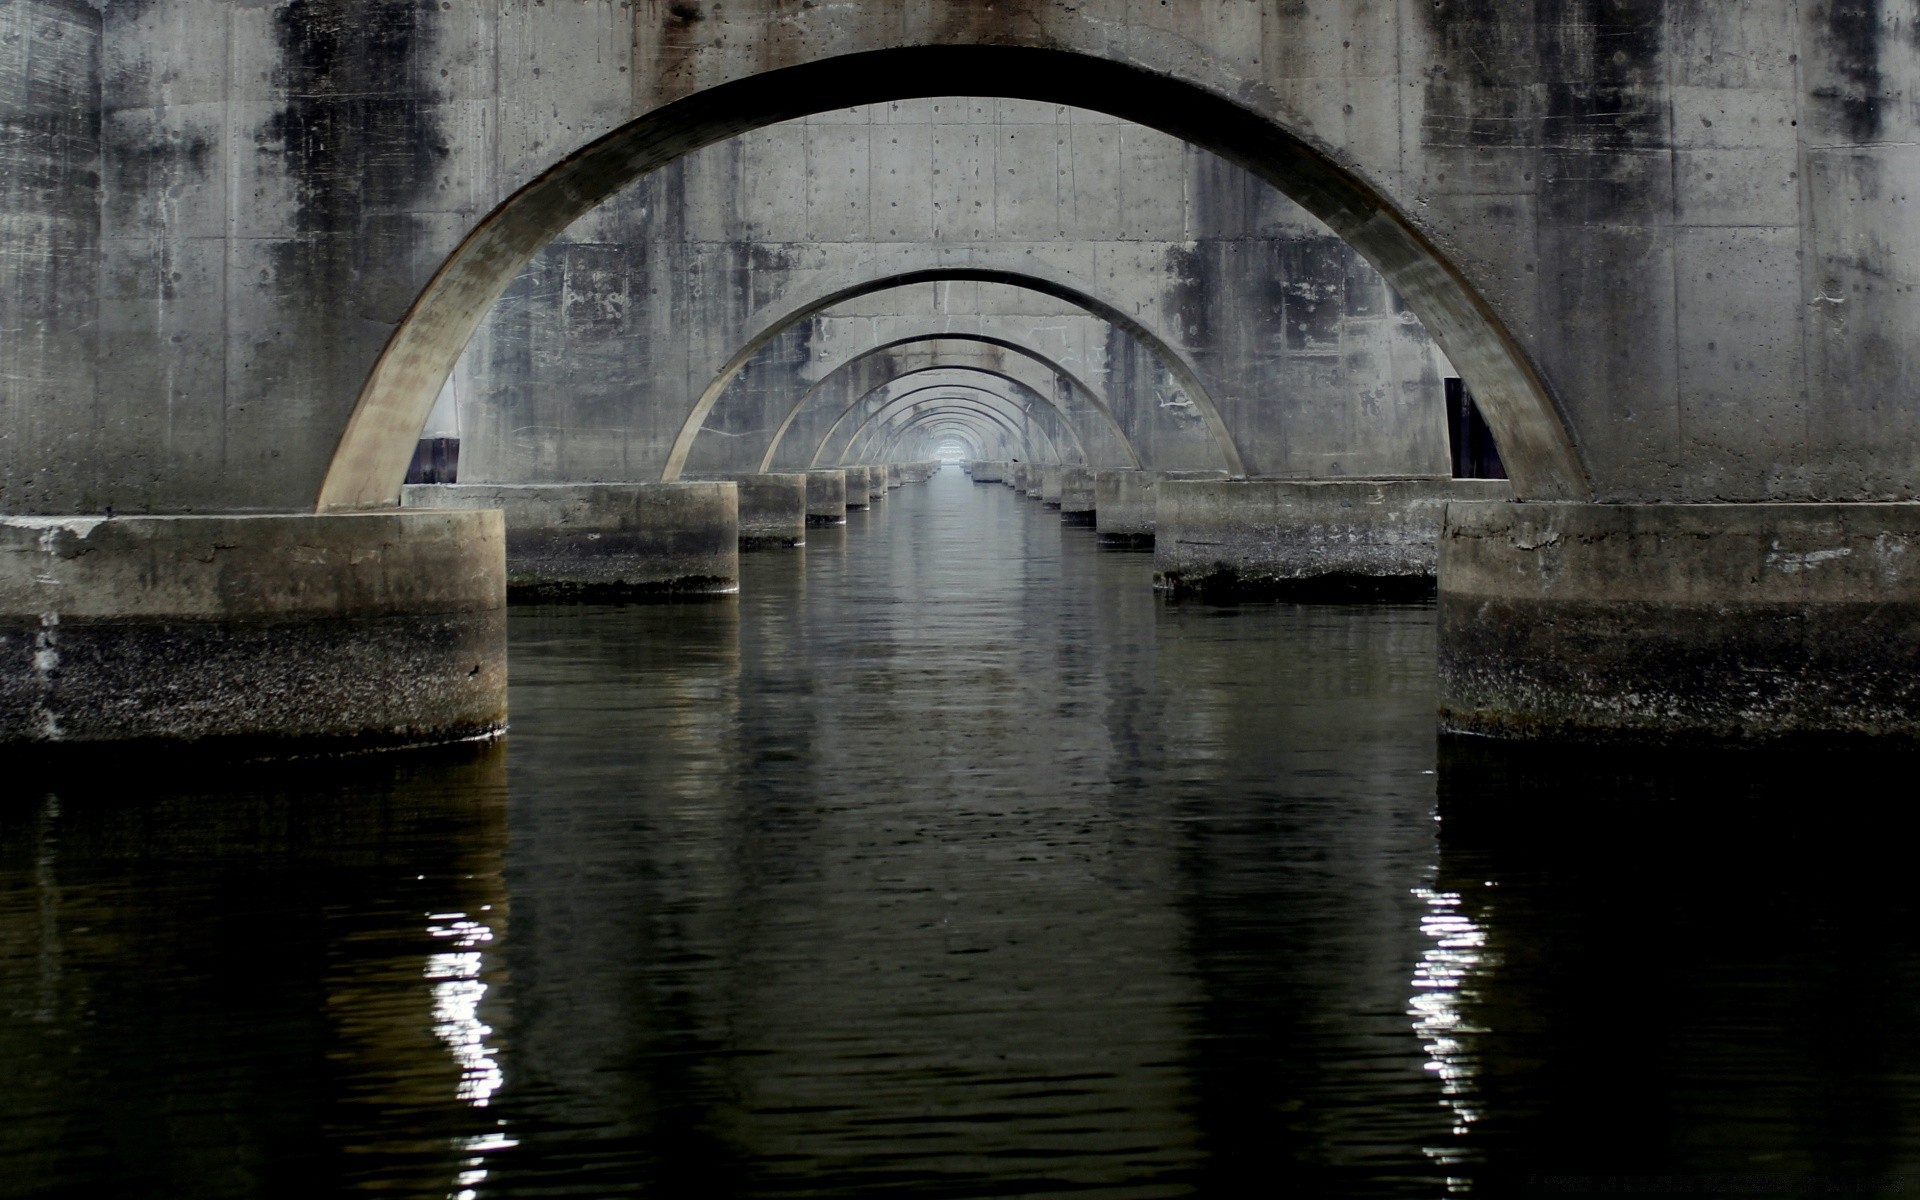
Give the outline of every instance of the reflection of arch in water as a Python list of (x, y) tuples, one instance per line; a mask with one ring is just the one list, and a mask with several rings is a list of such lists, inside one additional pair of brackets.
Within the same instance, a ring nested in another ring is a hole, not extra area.
[[(570, 154), (498, 206), (465, 237), (413, 303), (376, 362), (343, 432), (316, 501), (322, 511), (391, 505), (433, 404), (479, 321), (531, 257), (577, 219), (634, 179), (690, 151), (768, 124), (839, 108), (913, 97), (988, 94), (1089, 108), (1152, 127), (1214, 152), (1272, 184), (1347, 241), (1402, 295), (1471, 388), (1498, 441), (1518, 495), (1534, 498), (1590, 498), (1592, 487), (1570, 432), (1539, 374), (1472, 283), (1374, 185), (1319, 147), (1238, 102), (1190, 81), (1122, 62), (1062, 50), (1012, 46), (947, 45), (902, 47), (827, 58), (719, 84), (662, 106)], [(686, 445), (678, 445), (663, 477), (677, 477)]]
[[(979, 382), (969, 385), (991, 391), (1004, 387), (1027, 400), (1020, 407), (1029, 413), (1038, 412), (1041, 419), (1057, 425), (1073, 445), (1074, 453), (1071, 457), (1083, 462), (1092, 461), (1087, 441), (1066, 412), (1053, 400), (1010, 373), (971, 364), (937, 363), (903, 372), (872, 387), (841, 410), (815, 446), (808, 465), (818, 464), (823, 458), (844, 456), (845, 446), (836, 452), (832, 449), (839, 434), (850, 440), (855, 430), (865, 425), (869, 415), (856, 416), (865, 406), (876, 405), (883, 408), (895, 403), (899, 396), (889, 391), (895, 384), (925, 376), (946, 374), (978, 377)], [(1053, 428), (1047, 428), (1051, 440), (1058, 448), (1062, 441)], [(912, 389), (916, 392), (942, 386), (937, 383)], [(1063, 453), (1060, 457), (1064, 462), (1069, 456)]]
[[(764, 472), (771, 470), (791, 428), (813, 401), (831, 387), (840, 385), (859, 372), (886, 368), (879, 358), (903, 347), (925, 343), (966, 342), (996, 347), (1032, 362), (1063, 381), (1097, 410), (1130, 459), (1126, 465), (1137, 467), (1142, 465), (1138, 452), (1112, 412), (1107, 398), (1053, 359), (1033, 349), (1000, 337), (973, 333), (938, 332), (898, 338), (849, 357), (803, 393), (777, 429), (759, 468)], [(864, 382), (866, 393), (883, 384), (862, 380), (847, 385), (860, 388)], [(1043, 393), (1029, 381), (1021, 381), (1037, 395)], [(913, 373), (907, 370), (894, 378)]]
[[(870, 436), (885, 429), (892, 418), (924, 412), (956, 413), (982, 410), (993, 407), (966, 397), (944, 394), (936, 396), (902, 397), (869, 416), (851, 436), (837, 458), (840, 464), (887, 461), (876, 453)], [(1073, 462), (1077, 456), (1063, 452), (1057, 441), (1049, 439), (1048, 444), (1038, 444), (1029, 435), (1012, 444), (1024, 446), (1024, 457), (1032, 461)], [(949, 393), (952, 385), (929, 387), (923, 391)], [(1022, 431), (1045, 432), (1026, 424)]]
[[(917, 387), (896, 396), (884, 397), (879, 412), (897, 412), (901, 407), (934, 399), (949, 399), (993, 416), (1006, 430), (1012, 445), (1025, 446), (1031, 459), (1061, 462), (1084, 457), (1084, 448), (1073, 429), (1044, 398), (1035, 396), (1025, 401), (999, 393), (995, 386), (1011, 383), (1017, 394), (1028, 392), (1022, 385), (981, 372), (941, 368), (927, 369), (986, 376), (981, 383), (940, 382)], [(808, 467), (851, 463), (851, 438), (829, 462), (824, 439), (815, 450)], [(1072, 442), (1071, 453), (1062, 441)], [(887, 384), (874, 391), (883, 392)]]

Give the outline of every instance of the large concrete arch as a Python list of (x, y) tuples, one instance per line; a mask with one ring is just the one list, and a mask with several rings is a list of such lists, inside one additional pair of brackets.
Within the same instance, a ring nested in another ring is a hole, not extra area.
[[(1071, 427), (1043, 397), (1036, 397), (1023, 404), (1018, 397), (1022, 392), (1031, 397), (1035, 394), (1017, 382), (998, 377), (1013, 387), (1016, 396), (1003, 396), (992, 388), (991, 383), (958, 383), (950, 381), (916, 387), (896, 395), (889, 394), (888, 385), (879, 387), (848, 408), (817, 447), (811, 465), (822, 466), (835, 462), (861, 461), (862, 435), (900, 410), (928, 402), (928, 393), (950, 393), (958, 389), (996, 399), (1031, 417), (1039, 413), (1038, 431), (1045, 433), (1051, 446), (1051, 461), (1086, 463), (1086, 450)], [(1059, 426), (1073, 441), (1070, 453), (1049, 426)], [(965, 367), (955, 373), (978, 374), (994, 379), (990, 372)]]
[[(1144, 347), (1193, 402), (1229, 471), (1245, 471), (1238, 446), (1194, 365), (1161, 334), (1107, 300), (1058, 275), (1033, 271), (1013, 272), (971, 266), (898, 273), (873, 279), (827, 303), (818, 297), (800, 303), (758, 330), (704, 389), (684, 420), (663, 477), (672, 479), (683, 469), (696, 439), (734, 381), (759, 352), (789, 330), (847, 300), (921, 284), (960, 281), (989, 282), (1031, 291), (1066, 303), (1115, 328)], [(1052, 370), (1073, 381), (1132, 450), (1134, 441), (1116, 412), (1115, 400), (1050, 358)], [(977, 338), (1026, 353), (1033, 349), (990, 335)], [(862, 355), (913, 339), (897, 338), (863, 351)], [(947, 334), (956, 339), (966, 335), (959, 330)], [(776, 443), (786, 427), (784, 423), (775, 436)], [(1140, 465), (1137, 452), (1132, 465)]]
[(726, 363), (695, 401), (671, 450), (661, 478), (668, 480), (677, 478), (702, 424), (735, 376), (755, 354), (786, 329), (836, 305), (892, 288), (950, 281), (969, 281), (1007, 284), (1031, 290), (1068, 303), (1106, 320), (1146, 347), (1156, 360), (1164, 363), (1197, 408), (1235, 471), (1244, 471), (1237, 448), (1207, 388), (1188, 362), (1159, 334), (1140, 321), (1088, 291), (1037, 273), (957, 266), (933, 268), (864, 281), (803, 302), (757, 330)]
[[(829, 57), (714, 83), (651, 111), (560, 160), (493, 210), (466, 236), (415, 300), (378, 358), (342, 434), (315, 505), (322, 511), (392, 504), (417, 437), (443, 384), (479, 321), (530, 257), (568, 225), (632, 180), (695, 148), (768, 124), (834, 108), (904, 97), (981, 93), (1090, 107), (1174, 134), (1241, 164), (1285, 193), (1354, 246), (1399, 291), (1472, 386), (1507, 456), (1517, 492), (1534, 497), (1590, 497), (1592, 484), (1559, 406), (1518, 340), (1472, 280), (1359, 163), (1288, 127), (1277, 104), (1254, 107), (1220, 89), (1224, 73), (1206, 69), (1210, 57), (1151, 54), (1151, 40), (1127, 47), (1146, 58), (1106, 56), (1008, 42), (1023, 37), (1063, 45), (1040, 21), (1030, 30), (996, 12), (989, 28), (962, 23), (940, 39), (983, 43), (923, 45), (900, 24), (876, 23), (906, 44)], [(677, 474), (685, 449), (677, 446), (666, 476)]]
[[(841, 413), (832, 430), (816, 444), (807, 461), (809, 468), (845, 461), (856, 431), (877, 415), (932, 392), (963, 391), (977, 396), (1013, 421), (1015, 412), (1027, 420), (1028, 427), (1042, 436), (1047, 457), (1056, 462), (1086, 461), (1086, 448), (1076, 432), (1051, 402), (1016, 380), (978, 367), (932, 367), (897, 377), (876, 386)], [(966, 382), (951, 380), (923, 383), (916, 376), (937, 372), (970, 377)], [(849, 424), (847, 417), (864, 407), (867, 411)], [(891, 390), (895, 384), (914, 384), (898, 394)], [(833, 435), (843, 429), (846, 434), (836, 442)]]
[[(958, 364), (963, 358), (943, 351), (950, 345), (985, 347), (997, 352), (997, 361), (983, 363), (1052, 401), (1046, 378), (1035, 378), (1020, 366), (1030, 364), (1045, 376), (1064, 383), (1070, 391), (1069, 399), (1080, 397), (1099, 414), (1106, 431), (1124, 452), (1125, 461), (1101, 465), (1142, 466), (1139, 452), (1101, 394), (1055, 360), (1012, 341), (989, 335), (941, 332), (897, 339), (844, 361), (798, 399), (775, 432), (760, 469), (772, 470), (798, 421), (820, 404), (830, 405), (838, 397), (853, 396), (853, 400), (841, 405), (834, 418), (836, 423), (853, 402), (890, 378), (930, 368), (911, 359), (904, 363), (896, 360), (902, 350), (925, 350), (929, 362), (940, 360)], [(1070, 421), (1075, 415), (1063, 413)]]

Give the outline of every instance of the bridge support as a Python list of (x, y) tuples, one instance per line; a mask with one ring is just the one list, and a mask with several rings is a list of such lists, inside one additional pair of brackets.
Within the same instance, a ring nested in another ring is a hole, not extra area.
[(806, 472), (806, 523), (811, 526), (820, 525), (844, 525), (846, 521), (848, 475), (843, 469), (817, 469)]
[[(801, 547), (805, 545), (805, 531), (809, 521), (809, 481), (807, 473), (738, 473), (706, 474), (682, 479), (723, 480), (733, 482), (737, 489), (738, 546), (744, 551)], [(839, 516), (844, 521), (844, 505)]]
[(1060, 505), (1065, 466), (1060, 464), (1051, 464), (1039, 468), (1037, 494), (1043, 506), (1058, 509)]
[(272, 756), (446, 742), (492, 735), (503, 729), (506, 705), (504, 532), (498, 511), (310, 515), (0, 518), (0, 746), (115, 743), (218, 748), (225, 754)]
[(1103, 469), (1093, 472), (1095, 526), (1101, 543), (1112, 546), (1151, 547), (1154, 541), (1156, 489), (1159, 481), (1169, 479), (1200, 479), (1225, 481), (1228, 477), (1226, 470), (1136, 470)]
[(738, 488), (731, 481), (682, 481), (659, 483), (413, 485), (403, 489), (403, 504), (416, 509), (496, 508), (504, 511), (507, 585), (516, 599), (563, 599), (650, 592), (725, 593), (738, 590)]
[(1493, 500), (1511, 495), (1505, 480), (1408, 479), (1398, 480), (1302, 480), (1252, 479), (1220, 482), (1165, 480), (1156, 489), (1155, 586), (1175, 591), (1223, 591), (1295, 594), (1325, 591), (1428, 594), (1432, 589), (1444, 509), (1449, 500)]
[(1920, 736), (1920, 504), (1617, 505), (1526, 503), (1451, 505), (1441, 543), (1439, 586), (1439, 677), (1442, 726), (1451, 730), (1509, 737), (1660, 740), (1701, 736), (1754, 741), (1794, 735)]

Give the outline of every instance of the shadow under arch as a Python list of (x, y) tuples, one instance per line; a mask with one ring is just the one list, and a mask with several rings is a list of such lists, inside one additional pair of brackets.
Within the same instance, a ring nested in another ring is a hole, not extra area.
[[(888, 403), (885, 407), (866, 418), (850, 437), (838, 456), (839, 464), (875, 461), (870, 457), (873, 433), (884, 427), (883, 423), (905, 412), (911, 414), (922, 411), (972, 411), (976, 409), (997, 411), (1010, 422), (1015, 418), (985, 401), (950, 394), (916, 399), (911, 393)], [(1036, 444), (1032, 436), (1021, 432), (1013, 434), (1028, 448), (1028, 457), (1040, 461), (1044, 450), (1047, 460), (1064, 464), (1071, 461), (1062, 448), (1059, 440), (1042, 427), (1035, 427), (1045, 444)], [(953, 385), (933, 385), (917, 392), (948, 392)], [(991, 399), (1001, 399), (985, 388), (967, 388)], [(945, 406), (936, 410), (935, 405)]]
[[(1053, 416), (1070, 437), (1083, 460), (1089, 460), (1089, 451), (1085, 440), (1069, 418), (1053, 401), (1014, 376), (987, 367), (971, 364), (936, 364), (904, 371), (870, 388), (841, 410), (814, 449), (812, 461), (816, 463), (845, 421), (873, 396), (896, 383), (916, 376), (943, 372), (978, 375), (1001, 381), (1017, 389), (1017, 394), (1031, 396), (1033, 404), (1040, 405)], [(934, 385), (918, 388), (886, 402), (889, 406), (917, 392), (945, 386), (976, 387), (980, 385)], [(861, 419), (856, 429), (864, 427), (872, 418)], [(849, 446), (855, 435), (849, 434)]]
[[(1151, 127), (1211, 151), (1273, 185), (1351, 244), (1400, 293), (1465, 379), (1495, 435), (1517, 494), (1524, 498), (1592, 499), (1592, 483), (1565, 418), (1539, 372), (1472, 282), (1373, 184), (1333, 154), (1237, 101), (1192, 81), (1126, 63), (1061, 49), (1000, 45), (902, 46), (824, 58), (721, 83), (663, 105), (569, 154), (493, 209), (449, 255), (410, 307), (375, 363), (339, 440), (315, 503), (320, 511), (392, 506), (431, 408), (477, 324), (531, 257), (580, 216), (635, 179), (693, 150), (767, 125), (844, 107), (939, 95), (987, 95), (1085, 107)], [(677, 476), (677, 461), (662, 478)]]
[[(799, 397), (777, 429), (761, 464), (762, 473), (769, 470), (789, 430), (811, 400), (843, 372), (852, 370), (876, 356), (905, 346), (938, 341), (976, 342), (997, 347), (1026, 358), (1064, 379), (1087, 398), (1104, 419), (1127, 453), (1134, 468), (1142, 465), (1137, 450), (1113, 414), (1106, 398), (1056, 361), (1038, 351), (1007, 339), (970, 332), (937, 332), (903, 337), (873, 347), (847, 359), (810, 387)], [(908, 371), (893, 378), (902, 378), (914, 372)]]
[[(937, 406), (928, 408), (925, 412), (915, 413), (905, 425), (893, 432), (880, 457), (867, 456), (863, 461), (870, 462), (893, 461), (885, 455), (903, 437), (923, 425), (929, 425), (943, 429), (964, 428), (963, 419), (973, 414), (961, 405), (949, 405), (933, 402)], [(1009, 448), (1019, 447), (1027, 452), (1027, 461), (1047, 461), (1031, 454), (1031, 446), (1008, 441)]]
[[(1018, 400), (1004, 396), (981, 384), (939, 383), (915, 388), (887, 401), (885, 405), (861, 423), (858, 429), (864, 429), (883, 416), (915, 403), (925, 403), (925, 400), (915, 401), (913, 397), (929, 392), (943, 392), (960, 391), (977, 393), (987, 400), (967, 398), (967, 402), (992, 410), (1007, 422), (1015, 420), (1008, 409), (1030, 416), (1032, 406), (1021, 404)], [(1020, 441), (1029, 443), (1032, 450), (1046, 449), (1055, 461), (1066, 461), (1060, 438), (1043, 424), (1035, 423), (1032, 430), (1045, 440), (1044, 447), (1031, 445), (1032, 435), (1010, 424), (1006, 425), (1010, 434)], [(1067, 432), (1083, 460), (1087, 451), (1077, 434), (1051, 405), (1041, 398), (1040, 403)], [(846, 463), (852, 454), (858, 435), (858, 430), (850, 437), (838, 456), (842, 464)], [(808, 467), (822, 466), (820, 459), (826, 452), (828, 442), (824, 439), (816, 448)], [(965, 370), (951, 367), (929, 367), (909, 374), (943, 371)], [(880, 388), (871, 390), (851, 407), (856, 407)], [(1029, 390), (1015, 380), (1006, 380), (1024, 391)], [(973, 368), (975, 373), (989, 375), (993, 373)], [(999, 405), (987, 403), (995, 400)]]

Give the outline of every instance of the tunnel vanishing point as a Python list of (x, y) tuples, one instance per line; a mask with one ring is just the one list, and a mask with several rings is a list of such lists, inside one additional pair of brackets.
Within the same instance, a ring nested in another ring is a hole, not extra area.
[[(0, 744), (228, 744), (276, 753), (486, 737), (504, 725), (507, 593), (729, 588), (741, 544), (787, 546), (957, 456), (1127, 540), (1152, 537), (1163, 582), (1419, 576), (1437, 581), (1441, 726), (1514, 738), (1915, 737), (1920, 705), (1920, 18), (1881, 0), (1384, 1), (795, 0), (273, 0), (5, 0), (0, 29)], [(1495, 442), (1509, 482), (1455, 478), (1451, 379)], [(459, 480), (406, 484), (422, 437), (459, 437)]]

